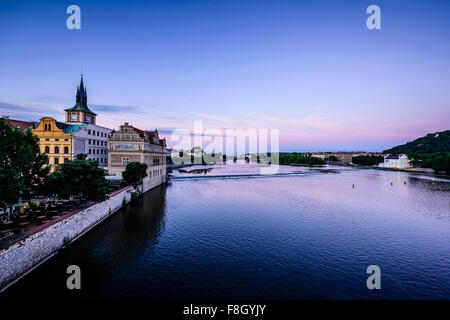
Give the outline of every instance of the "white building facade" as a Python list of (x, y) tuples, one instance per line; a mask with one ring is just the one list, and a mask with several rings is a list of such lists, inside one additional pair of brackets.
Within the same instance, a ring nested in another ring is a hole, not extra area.
[(384, 162), (379, 164), (380, 167), (389, 168), (397, 168), (402, 169), (409, 168), (411, 167), (410, 162), (410, 161), (407, 156), (408, 155), (402, 154), (400, 155), (391, 155), (385, 156), (384, 161)]

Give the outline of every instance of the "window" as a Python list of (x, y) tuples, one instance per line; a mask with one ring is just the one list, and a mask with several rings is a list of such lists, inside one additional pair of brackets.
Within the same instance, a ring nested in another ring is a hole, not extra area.
[(46, 146), (45, 149), (45, 153), (50, 153), (50, 150), (49, 146)]
[(91, 149), (89, 149), (88, 153), (91, 154)]
[(87, 116), (84, 118), (86, 119), (86, 123), (90, 124), (92, 121), (91, 117)]
[(55, 141), (59, 141), (58, 137), (57, 139), (56, 137)]
[(76, 122), (77, 120), (77, 114), (75, 113), (71, 113), (70, 117), (70, 121), (72, 122)]
[(69, 153), (69, 148), (68, 147), (64, 147), (64, 153), (67, 154)]
[(55, 158), (54, 160), (54, 164), (59, 164), (59, 158)]
[(65, 141), (69, 141), (69, 139), (65, 139)]
[(91, 134), (91, 130), (88, 130), (88, 134), (90, 135)]
[(91, 144), (91, 139), (90, 140), (89, 138), (88, 143)]
[(69, 160), (69, 158), (64, 158), (64, 163), (67, 163)]
[(127, 165), (130, 161), (130, 158), (128, 157), (123, 157), (122, 159), (122, 163), (123, 165)]
[(46, 137), (45, 141), (49, 141), (51, 139), (47, 138)]
[(97, 130), (97, 136), (101, 135), (100, 134), (99, 130), (98, 132)]
[(93, 130), (93, 135), (95, 135), (95, 130)]
[(54, 153), (57, 154), (59, 153), (59, 147), (56, 146), (54, 149)]

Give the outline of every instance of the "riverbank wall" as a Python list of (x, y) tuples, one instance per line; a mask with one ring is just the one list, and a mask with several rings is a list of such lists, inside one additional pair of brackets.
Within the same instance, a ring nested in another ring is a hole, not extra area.
[[(46, 228), (32, 234), (7, 248), (0, 251), (0, 292), (1, 292), (27, 274), (56, 254), (66, 246), (79, 238), (106, 219), (121, 208), (131, 200), (133, 191), (132, 187), (127, 187), (109, 195), (108, 199), (102, 202), (96, 203), (89, 207), (49, 226)], [(153, 188), (166, 182), (166, 175), (157, 177), (144, 179), (142, 192), (144, 193)]]

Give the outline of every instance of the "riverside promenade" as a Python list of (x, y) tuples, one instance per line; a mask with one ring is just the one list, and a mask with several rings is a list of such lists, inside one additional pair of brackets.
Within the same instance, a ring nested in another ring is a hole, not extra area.
[[(134, 189), (129, 186), (110, 194), (108, 199), (104, 201), (96, 203), (89, 203), (87, 207), (79, 210), (74, 210), (41, 225), (29, 229), (25, 231), (20, 239), (6, 248), (0, 250), (0, 288), (1, 292), (43, 263), (55, 255), (62, 249), (72, 243), (106, 219), (132, 200), (132, 196)], [(144, 179), (142, 194), (153, 188), (166, 182), (166, 175), (153, 178)]]

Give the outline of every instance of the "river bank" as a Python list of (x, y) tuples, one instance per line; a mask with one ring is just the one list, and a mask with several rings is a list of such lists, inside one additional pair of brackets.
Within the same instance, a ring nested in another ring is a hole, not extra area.
[[(133, 199), (132, 193), (134, 192), (133, 187), (126, 187), (109, 195), (108, 199), (102, 202), (92, 204), (86, 208), (78, 211), (71, 212), (52, 221), (28, 231), (21, 239), (8, 247), (1, 250), (0, 255), (0, 292), (4, 290), (43, 263), (55, 255), (62, 249), (75, 241), (108, 218)], [(165, 182), (165, 175), (151, 179), (145, 179), (142, 188), (142, 194)]]

